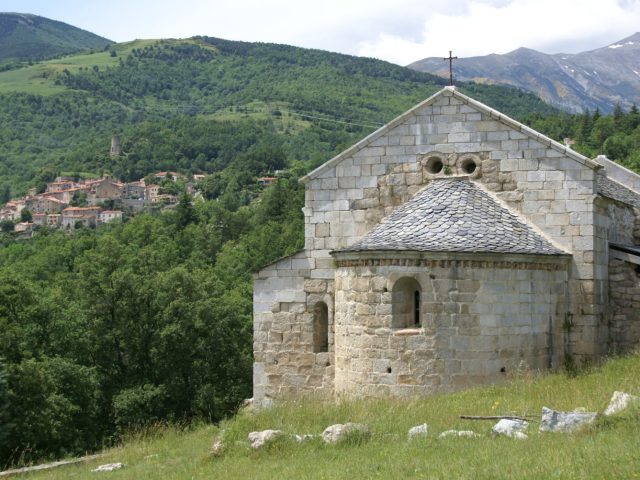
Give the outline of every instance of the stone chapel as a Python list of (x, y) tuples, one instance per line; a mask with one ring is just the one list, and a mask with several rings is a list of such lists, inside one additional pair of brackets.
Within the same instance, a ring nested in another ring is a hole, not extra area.
[(591, 160), (448, 86), (300, 179), (305, 185), (305, 250), (266, 266), (254, 275), (254, 401), (261, 406), (280, 399), (303, 398), (416, 396), (496, 382), (521, 365), (540, 370), (556, 367), (568, 360), (579, 362), (608, 354), (628, 351), (640, 345), (640, 176), (602, 157)]

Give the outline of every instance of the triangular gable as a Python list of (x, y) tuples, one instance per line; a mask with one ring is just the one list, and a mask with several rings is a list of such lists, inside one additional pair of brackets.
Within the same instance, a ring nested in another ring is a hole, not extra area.
[(440, 96), (453, 96), (465, 104), (474, 107), (478, 112), (483, 113), (495, 120), (561, 153), (585, 166), (594, 170), (602, 168), (600, 164), (576, 152), (556, 141), (546, 136), (494, 109), (459, 92), (455, 87), (448, 86), (423, 101), (339, 154), (300, 179), (300, 183), (306, 183), (321, 175), (325, 171), (337, 165), (343, 160), (352, 156), (398, 126), (402, 124), (416, 114), (416, 112), (435, 103)]

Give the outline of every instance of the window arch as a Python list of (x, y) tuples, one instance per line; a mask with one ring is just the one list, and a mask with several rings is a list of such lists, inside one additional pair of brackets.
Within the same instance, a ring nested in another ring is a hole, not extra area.
[(328, 340), (328, 334), (329, 330), (328, 325), (328, 308), (325, 302), (320, 301), (315, 304), (313, 315), (313, 352), (315, 353), (328, 352), (329, 341)]
[(404, 277), (395, 282), (392, 292), (392, 328), (413, 328), (420, 327), (422, 322), (421, 302), (422, 298), (421, 287), (419, 283), (416, 279), (408, 277)]

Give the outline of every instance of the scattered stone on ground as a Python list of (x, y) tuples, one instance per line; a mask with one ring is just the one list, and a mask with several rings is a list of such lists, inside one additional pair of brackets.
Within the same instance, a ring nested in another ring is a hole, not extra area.
[(580, 412), (576, 411), (570, 412), (562, 412), (543, 407), (541, 422), (539, 432), (554, 432), (571, 433), (595, 422), (597, 414), (596, 412)]
[(529, 423), (523, 420), (509, 419), (501, 419), (492, 427), (491, 432), (495, 435), (502, 435), (517, 439), (527, 439), (528, 437), (525, 432), (529, 424)]
[(445, 438), (454, 436), (461, 437), (476, 438), (483, 436), (473, 431), (464, 430), (460, 431), (456, 430), (449, 430), (441, 432), (438, 438)]
[(360, 434), (364, 436), (369, 435), (369, 427), (363, 424), (351, 423), (350, 422), (345, 424), (335, 424), (326, 428), (322, 434), (323, 442), (334, 444), (343, 440), (352, 434)]
[(418, 437), (426, 437), (428, 433), (428, 426), (425, 422), (423, 424), (410, 428), (408, 432), (408, 438), (411, 439)]
[(0, 477), (12, 476), (23, 473), (46, 470), (79, 463), (91, 461), (100, 457), (104, 456), (104, 454), (96, 454), (68, 460), (62, 460), (60, 461), (19, 468), (0, 471)]
[(614, 415), (626, 409), (633, 404), (640, 404), (640, 397), (631, 395), (624, 392), (619, 391), (615, 391), (612, 396), (611, 400), (606, 408), (603, 413), (606, 416)]
[(309, 440), (313, 439), (315, 436), (316, 435), (309, 434), (305, 434), (299, 435), (297, 434), (293, 436), (296, 442), (298, 443), (302, 443)]
[(275, 430), (267, 429), (269, 430), (250, 432), (248, 435), (248, 440), (251, 448), (256, 449), (260, 448), (269, 442), (273, 440), (284, 433), (280, 430)]
[(117, 470), (122, 469), (125, 465), (122, 463), (109, 463), (111, 464), (107, 464), (101, 465), (96, 468), (91, 470), (91, 472), (108, 472)]
[(214, 441), (210, 450), (210, 453), (215, 456), (220, 455), (224, 449), (223, 439), (219, 438)]

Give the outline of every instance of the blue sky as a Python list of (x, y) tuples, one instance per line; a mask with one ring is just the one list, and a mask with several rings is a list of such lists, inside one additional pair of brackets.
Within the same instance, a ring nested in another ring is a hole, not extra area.
[(74, 0), (0, 0), (0, 11), (9, 12), (32, 13), (68, 23), (120, 42), (140, 38), (182, 38), (197, 35), (207, 35), (236, 40), (273, 42), (379, 58), (403, 65), (428, 56), (444, 56), (451, 50), (460, 57), (507, 52), (523, 46), (550, 53), (574, 53), (610, 44), (640, 30), (640, 0), (325, 0), (321, 2), (306, 0), (112, 0), (108, 1)]

